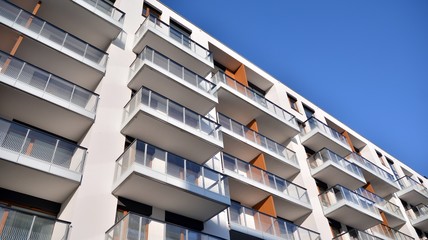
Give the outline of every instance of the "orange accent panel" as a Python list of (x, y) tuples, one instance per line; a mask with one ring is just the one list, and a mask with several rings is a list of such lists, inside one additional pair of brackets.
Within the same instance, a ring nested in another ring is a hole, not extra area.
[(277, 216), (273, 198), (271, 195), (269, 196), (255, 205), (252, 208), (258, 211), (274, 217), (276, 218)]
[(9, 212), (7, 212), (9, 211), (5, 212), (4, 211), (3, 216), (0, 222), (0, 236), (3, 231), (8, 217)]
[(247, 127), (256, 132), (258, 132), (258, 125), (256, 119), (254, 119), (249, 123), (248, 122)]
[(20, 45), (23, 39), (23, 37), (21, 36), (19, 36), (14, 45), (11, 51), (10, 50), (10, 55), (14, 56)]
[(39, 1), (38, 2), (34, 8), (32, 12), (33, 15), (36, 15), (42, 3), (43, 2)]
[(382, 223), (385, 225), (389, 226), (387, 219), (384, 212), (380, 212), (381, 217), (382, 219)]
[(370, 182), (367, 182), (367, 184), (363, 186), (364, 189), (372, 193), (376, 193), (375, 192)]
[(236, 80), (242, 84), (248, 87), (248, 83), (245, 67), (245, 65), (241, 64), (241, 65), (237, 70), (235, 73), (235, 80)]
[(345, 130), (342, 134), (346, 139), (348, 143), (351, 148), (352, 151), (355, 152), (356, 152), (350, 137), (349, 136), (348, 132), (346, 131)]
[(225, 72), (226, 75), (230, 77), (235, 79), (235, 74), (228, 69), (226, 69)]
[(267, 169), (265, 161), (265, 158), (263, 153), (260, 154), (252, 160), (251, 159), (250, 164), (254, 165), (255, 166), (264, 170), (268, 170)]

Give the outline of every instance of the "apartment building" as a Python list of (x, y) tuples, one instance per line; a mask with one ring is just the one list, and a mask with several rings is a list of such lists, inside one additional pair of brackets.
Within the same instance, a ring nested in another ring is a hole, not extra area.
[(114, 3), (103, 0), (0, 0), (0, 239), (104, 239), (108, 240), (143, 239), (209, 240), (276, 239), (316, 240), (379, 239), (428, 239), (428, 180), (315, 105), (158, 1), (154, 0), (118, 0)]

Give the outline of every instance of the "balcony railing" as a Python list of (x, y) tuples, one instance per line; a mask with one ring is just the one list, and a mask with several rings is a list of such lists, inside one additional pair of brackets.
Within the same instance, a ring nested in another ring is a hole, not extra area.
[(313, 155), (307, 160), (311, 169), (314, 169), (330, 161), (334, 163), (344, 169), (362, 178), (364, 178), (363, 173), (362, 173), (360, 168), (354, 164), (341, 157), (333, 152), (325, 148)]
[(129, 147), (116, 161), (116, 165), (115, 182), (134, 165), (138, 165), (146, 167), (148, 170), (163, 174), (167, 177), (173, 177), (182, 181), (186, 184), (190, 184), (205, 190), (224, 196), (229, 196), (228, 184), (225, 176), (215, 171), (173, 154), (138, 140), (135, 140)]
[(231, 207), (229, 209), (229, 213), (230, 223), (239, 225), (259, 232), (263, 234), (271, 235), (283, 239), (310, 240), (321, 240), (319, 233), (310, 230), (299, 226), (285, 220), (279, 218), (275, 218), (257, 211), (240, 205), (236, 203), (232, 203)]
[(10, 55), (0, 51), (0, 77), (5, 78), (5, 82), (14, 86), (17, 85), (21, 85), (32, 90), (37, 92), (37, 96), (45, 96), (54, 97), (65, 102), (68, 107), (75, 107), (83, 110), (93, 115), (95, 114), (98, 102), (99, 95), (85, 89), (41, 69), (36, 67)]
[(367, 233), (354, 229), (350, 231), (339, 235), (339, 236), (333, 238), (332, 240), (383, 240), (383, 239)]
[(70, 227), (70, 223), (56, 219), (41, 216), (10, 208), (4, 206), (0, 206), (0, 239), (8, 240), (17, 239), (56, 239), (67, 240), (69, 235)]
[(401, 232), (382, 224), (380, 224), (370, 228), (371, 232), (377, 236), (381, 236), (384, 238), (394, 240), (414, 240), (414, 238), (407, 235)]
[(155, 220), (133, 213), (128, 213), (106, 232), (105, 240), (123, 240), (134, 239), (157, 240), (183, 239), (188, 240), (222, 240), (222, 238), (217, 237), (207, 234), (187, 229), (180, 226), (167, 223)]
[(425, 217), (428, 218), (428, 206), (421, 204), (418, 205), (406, 211), (407, 216), (412, 220), (417, 220), (417, 219)]
[(120, 10), (116, 8), (110, 3), (104, 0), (76, 0), (78, 1), (82, 1), (88, 4), (93, 7), (99, 12), (117, 22), (123, 25), (125, 13)]
[(149, 61), (161, 68), (167, 71), (175, 76), (192, 85), (199, 89), (200, 91), (208, 93), (215, 96), (218, 94), (211, 92), (215, 86), (215, 84), (198, 75), (192, 71), (188, 69), (158, 52), (149, 47), (145, 47), (142, 51), (133, 62), (130, 67), (129, 79), (132, 79), (141, 67), (144, 61)]
[(298, 200), (309, 204), (309, 198), (306, 189), (279, 177), (273, 174), (263, 170), (257, 167), (239, 159), (231, 156), (223, 152), (222, 156), (224, 169), (234, 172), (238, 174), (254, 181), (274, 190)]
[(209, 50), (202, 46), (197, 43), (188, 37), (168, 25), (160, 20), (156, 16), (150, 15), (141, 25), (136, 32), (135, 35), (134, 46), (141, 38), (146, 29), (150, 28), (155, 30), (160, 33), (172, 40), (182, 45), (186, 49), (188, 49), (200, 57), (209, 61), (209, 62), (213, 62), (212, 54)]
[(387, 172), (368, 160), (361, 156), (355, 153), (352, 153), (346, 157), (346, 159), (351, 160), (355, 160), (353, 161), (358, 162), (364, 166), (372, 172), (377, 176), (384, 179), (384, 180), (393, 184), (395, 184), (395, 179), (393, 175)]
[(324, 209), (331, 207), (337, 204), (342, 201), (345, 201), (354, 205), (356, 205), (373, 213), (379, 215), (379, 212), (375, 205), (374, 201), (364, 197), (340, 185), (335, 185), (337, 186), (332, 187), (323, 193), (319, 195), (320, 201)]
[(296, 165), (298, 165), (296, 156), (294, 152), (266, 137), (256, 132), (234, 120), (227, 117), (219, 113), (218, 116), (220, 125), (224, 128), (229, 130), (238, 135), (252, 142), (265, 149), (269, 152), (271, 152), (284, 158)]
[(243, 95), (254, 103), (261, 108), (273, 115), (288, 123), (297, 129), (298, 127), (296, 119), (293, 115), (277, 105), (267, 99), (255, 91), (245, 86), (234, 79), (228, 76), (222, 71), (218, 71), (213, 77), (216, 84), (221, 82), (232, 88)]
[(126, 104), (123, 119), (124, 124), (130, 120), (134, 116), (135, 112), (140, 110), (142, 106), (148, 108), (168, 117), (170, 121), (174, 121), (176, 123), (182, 124), (204, 134), (208, 137), (213, 138), (217, 140), (221, 140), (221, 133), (219, 129), (219, 125), (215, 122), (188, 109), (172, 101), (157, 93), (145, 88), (141, 88), (131, 100)]
[(377, 206), (382, 208), (382, 210), (399, 217), (402, 218), (404, 217), (399, 207), (399, 206), (396, 205), (388, 201), (373, 193), (368, 191), (363, 188), (358, 188), (360, 189), (356, 189), (355, 192), (362, 196), (363, 196), (373, 201)]
[(345, 137), (335, 130), (313, 117), (312, 117), (305, 121), (302, 125), (301, 134), (302, 136), (310, 132), (311, 131), (316, 129), (322, 132), (344, 144), (348, 147), (348, 143)]
[(14, 153), (19, 155), (29, 157), (35, 160), (48, 164), (50, 169), (52, 166), (64, 168), (75, 172), (82, 173), (84, 163), (86, 154), (86, 149), (75, 144), (56, 137), (47, 133), (29, 128), (23, 125), (2, 119), (0, 119), (0, 150), (2, 151)]
[(24, 33), (32, 38), (48, 42), (49, 47), (53, 48), (66, 53), (83, 62), (90, 64), (94, 64), (104, 69), (105, 69), (108, 56), (108, 54), (57, 27), (39, 18), (7, 1), (0, 1), (0, 21)]
[(410, 187), (413, 187), (420, 191), (428, 198), (428, 190), (426, 187), (415, 180), (408, 176), (404, 176), (397, 180), (396, 180), (399, 184), (402, 190)]

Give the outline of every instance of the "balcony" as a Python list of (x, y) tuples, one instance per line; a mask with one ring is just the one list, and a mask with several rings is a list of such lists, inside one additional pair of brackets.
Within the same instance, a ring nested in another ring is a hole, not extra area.
[(351, 153), (351, 149), (348, 144), (346, 138), (339, 133), (335, 130), (331, 128), (317, 119), (312, 117), (303, 123), (300, 135), (302, 144), (316, 152), (324, 148), (327, 148), (341, 156), (345, 156)]
[(318, 196), (322, 205), (325, 216), (333, 219), (349, 226), (359, 229), (367, 229), (381, 223), (382, 221), (381, 215), (376, 207), (374, 202), (350, 190), (338, 185), (336, 185)]
[(401, 188), (401, 190), (397, 192), (396, 193), (399, 198), (414, 206), (421, 204), (428, 205), (428, 189), (424, 186), (410, 177), (409, 176), (405, 176), (397, 180)]
[(173, 60), (180, 61), (186, 68), (191, 69), (200, 75), (205, 76), (214, 68), (212, 53), (207, 49), (163, 22), (151, 14), (141, 25), (136, 32), (134, 38), (134, 46), (133, 51), (136, 53), (140, 53), (146, 46), (150, 46), (154, 49), (161, 50), (165, 53), (168, 53)]
[(233, 120), (219, 113), (218, 116), (220, 125), (222, 126), (223, 139), (225, 148), (224, 147), (224, 152), (230, 154), (248, 162), (252, 160), (261, 153), (264, 153), (267, 169), (270, 169), (273, 173), (286, 179), (298, 173), (300, 170), (295, 153), (287, 148), (260, 134)]
[(428, 232), (428, 206), (421, 204), (419, 204), (406, 212), (411, 222), (414, 227), (419, 229), (425, 232)]
[(75, 144), (58, 138), (47, 133), (26, 127), (26, 126), (0, 119), (0, 187), (41, 198), (60, 203), (64, 202), (71, 193), (80, 185), (86, 153), (87, 150)]
[(222, 136), (217, 123), (186, 108), (146, 88), (142, 88), (127, 104), (124, 111), (122, 133), (135, 138), (148, 141), (152, 144), (175, 153), (188, 159), (192, 159), (201, 164), (220, 151), (223, 147)]
[(75, 141), (79, 141), (92, 124), (95, 118), (97, 104), (99, 96), (96, 94), (25, 62), (0, 51), (0, 84), (0, 103), (3, 117), (18, 119), (25, 119), (26, 123)]
[(216, 85), (209, 81), (170, 59), (149, 47), (145, 47), (130, 66), (130, 73), (128, 87), (134, 90), (137, 90), (144, 86), (167, 96), (172, 100), (178, 102), (191, 109), (201, 114), (206, 114), (218, 104), (217, 94), (213, 90)]
[(366, 184), (366, 182), (360, 168), (354, 164), (348, 161), (336, 154), (329, 150), (324, 148), (307, 159), (309, 167), (310, 167), (312, 176), (317, 179), (321, 180), (331, 186), (338, 184), (346, 187), (350, 189), (356, 189)]
[(121, 196), (126, 198), (195, 219), (202, 221), (206, 221), (225, 209), (230, 205), (229, 191), (226, 177), (221, 174), (210, 169), (158, 148), (140, 141), (136, 140), (119, 158), (116, 162), (116, 167), (115, 180), (113, 186), (113, 194), (117, 196)]
[(0, 223), (0, 239), (37, 239), (60, 239), (65, 240), (69, 239), (69, 234), (71, 227), (69, 222), (33, 214), (3, 206), (0, 205), (0, 219), (2, 220)]
[(133, 239), (156, 240), (170, 240), (174, 239), (193, 240), (222, 240), (224, 239), (207, 234), (184, 228), (180, 226), (155, 220), (134, 213), (130, 213), (126, 215), (105, 233), (105, 240), (128, 240)]
[(385, 217), (386, 217), (388, 224), (391, 227), (396, 227), (401, 226), (406, 223), (406, 221), (399, 207), (391, 202), (387, 201), (379, 196), (366, 190), (362, 188), (358, 188), (355, 192), (375, 202), (375, 206), (381, 211), (383, 212)]
[(230, 240), (253, 239), (284, 239), (307, 240), (321, 240), (319, 233), (310, 230), (299, 226), (280, 218), (275, 218), (252, 209), (240, 205), (236, 203), (233, 203), (229, 209), (229, 222), (231, 230), (230, 235)]
[(222, 155), (224, 174), (229, 175), (229, 186), (232, 199), (248, 206), (254, 206), (259, 202), (272, 195), (275, 203), (276, 210), (279, 216), (293, 221), (311, 212), (312, 209), (306, 189), (259, 168), (246, 162), (224, 153)]
[(242, 123), (248, 123), (254, 119), (256, 119), (258, 124), (259, 132), (271, 138), (275, 141), (282, 143), (288, 139), (297, 135), (300, 131), (294, 116), (288, 112), (255, 91), (243, 85), (219, 70), (213, 77), (215, 83), (218, 85), (217, 90), (219, 100), (218, 111)]
[(373, 235), (369, 234), (365, 232), (354, 229), (350, 231), (339, 235), (339, 236), (333, 238), (332, 240), (384, 240), (383, 238), (377, 237)]
[(105, 71), (108, 54), (72, 35), (57, 27), (6, 1), (0, 1), (0, 32), (2, 32), (2, 40), (5, 41), (5, 45), (0, 45), (3, 50), (10, 50), (12, 46), (4, 46), (8, 43), (14, 43), (18, 36), (22, 34), (26, 36), (20, 45), (15, 55), (17, 57), (31, 63), (37, 64), (37, 66), (50, 72), (70, 80), (74, 83), (87, 89), (94, 90), (104, 75)]
[(376, 194), (382, 197), (385, 197), (390, 194), (394, 193), (400, 189), (393, 175), (387, 172), (373, 163), (359, 155), (355, 153), (352, 153), (345, 158), (352, 162), (361, 168), (365, 179), (372, 185), (375, 190)]
[[(116, 8), (110, 3), (104, 0), (44, 0), (37, 14), (37, 16), (55, 24), (59, 27), (77, 36), (80, 36), (90, 43), (98, 48), (106, 50), (110, 44), (112, 40), (114, 40), (122, 30), (125, 14), (125, 13)], [(18, 1), (20, 0), (11, 0), (11, 2), (15, 3), (24, 9), (31, 12), (37, 3), (37, 0)], [(79, 16), (79, 21), (75, 21), (76, 16)]]
[(370, 228), (370, 230), (373, 235), (385, 240), (414, 240), (414, 238), (407, 235), (399, 231), (382, 224), (381, 224)]

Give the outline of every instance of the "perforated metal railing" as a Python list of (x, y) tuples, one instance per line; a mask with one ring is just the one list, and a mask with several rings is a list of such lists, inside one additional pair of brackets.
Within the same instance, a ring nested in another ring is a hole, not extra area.
[(7, 1), (0, 1), (0, 22), (1, 22), (27, 35), (32, 38), (47, 42), (50, 47), (66, 53), (75, 58), (89, 64), (94, 64), (105, 70), (108, 57), (108, 54), (104, 52), (75, 36), (55, 26)]
[(321, 240), (319, 233), (313, 231), (294, 224), (290, 222), (280, 218), (275, 218), (257, 211), (253, 209), (242, 206), (238, 203), (232, 202), (231, 206), (229, 209), (229, 219), (232, 224), (237, 224), (247, 228), (255, 230), (267, 235), (267, 236), (271, 235), (281, 239), (312, 240)]
[(23, 84), (25, 87), (29, 87), (39, 96), (52, 96), (58, 98), (59, 100), (67, 102), (69, 107), (73, 106), (81, 109), (91, 114), (95, 114), (99, 98), (99, 95), (92, 92), (70, 82), (57, 76), (43, 70), (35, 66), (25, 62), (4, 52), (0, 51), (0, 81), (2, 81), (15, 86)]
[(0, 151), (5, 151), (28, 157), (42, 162), (51, 165), (64, 168), (75, 172), (82, 173), (87, 150), (75, 144), (38, 130), (35, 130), (26, 126), (0, 118)]
[(234, 79), (228, 76), (222, 71), (218, 71), (213, 78), (216, 84), (221, 82), (232, 88), (253, 102), (258, 106), (273, 115), (288, 123), (297, 129), (298, 129), (298, 125), (295, 117), (290, 113), (274, 103), (255, 91), (245, 86)]
[(293, 183), (288, 181), (273, 174), (263, 170), (251, 164), (232, 156), (225, 153), (222, 153), (223, 166), (225, 170), (228, 170), (246, 178), (253, 180), (264, 185), (268, 188), (270, 188), (290, 197), (300, 201), (304, 203), (309, 203), (309, 198), (306, 189)]
[(208, 93), (217, 97), (217, 93), (212, 91), (215, 86), (215, 84), (198, 75), (192, 71), (188, 69), (155, 50), (149, 47), (145, 47), (142, 51), (133, 62), (130, 67), (129, 79), (131, 80), (140, 69), (144, 61), (148, 61), (153, 63), (157, 66), (167, 71), (177, 77), (194, 86), (201, 91)]
[(211, 62), (213, 62), (213, 57), (211, 52), (207, 49), (194, 41), (189, 37), (176, 30), (157, 18), (156, 16), (150, 15), (140, 26), (136, 31), (134, 41), (134, 45), (138, 43), (141, 39), (143, 34), (148, 28), (153, 29), (172, 40), (178, 43), (186, 49), (188, 49), (194, 53), (198, 56)]

